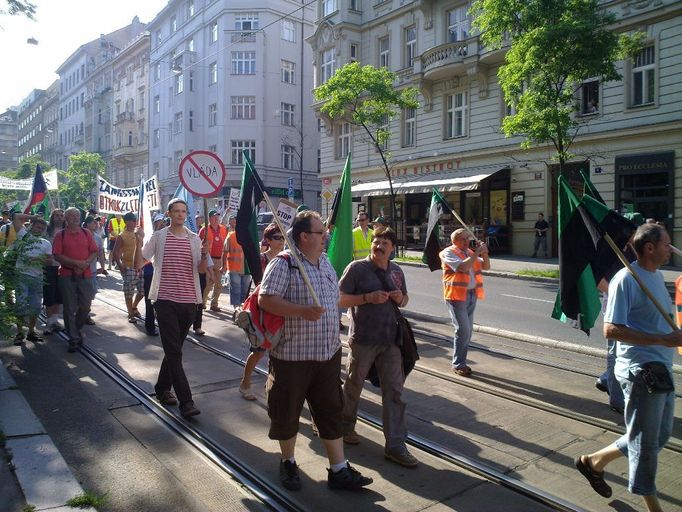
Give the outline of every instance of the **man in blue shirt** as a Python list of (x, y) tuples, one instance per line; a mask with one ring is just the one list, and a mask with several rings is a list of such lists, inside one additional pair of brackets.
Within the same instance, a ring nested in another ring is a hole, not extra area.
[[(604, 480), (604, 469), (608, 463), (625, 455), (629, 460), (629, 491), (643, 497), (647, 511), (657, 512), (662, 510), (656, 495), (655, 480), (658, 454), (670, 437), (673, 423), (674, 393), (672, 386), (672, 366), (675, 348), (682, 345), (682, 330), (673, 330), (627, 269), (621, 269), (610, 282), (608, 302), (604, 319), (604, 337), (618, 341), (615, 374), (624, 392), (626, 433), (614, 443), (594, 453), (578, 457), (575, 461), (576, 466), (597, 493), (607, 498), (611, 496), (611, 488)], [(659, 268), (670, 260), (671, 252), (670, 237), (661, 225), (645, 224), (638, 228), (633, 238), (633, 244), (637, 254), (637, 261), (632, 264), (633, 270), (667, 312), (672, 316), (672, 303)], [(658, 372), (660, 385), (652, 387), (649, 376)]]

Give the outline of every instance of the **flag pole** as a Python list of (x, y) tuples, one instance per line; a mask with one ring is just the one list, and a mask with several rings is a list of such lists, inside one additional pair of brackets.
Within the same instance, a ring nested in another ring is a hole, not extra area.
[(449, 207), (450, 212), (454, 215), (457, 220), (468, 233), (472, 236), (475, 241), (480, 243), (480, 241), (473, 232), (457, 213), (456, 211), (450, 208)]
[[(320, 301), (310, 281), (304, 266), (300, 260), (296, 251), (292, 249), (291, 253), (297, 265), (305, 284), (313, 299), (315, 306), (320, 307)], [(272, 203), (267, 192), (262, 191), (265, 200), (272, 213), (273, 211), (273, 219), (276, 223), (280, 231), (284, 237), (287, 245), (293, 249), (295, 246), (289, 239), (285, 229), (277, 215)]]
[(659, 312), (661, 314), (674, 332), (679, 329), (673, 320), (660, 303), (652, 294), (651, 292), (638, 275), (633, 269), (630, 263), (612, 239), (608, 233), (604, 233), (604, 238), (616, 255), (628, 270), (638, 284), (640, 288), (651, 301)]

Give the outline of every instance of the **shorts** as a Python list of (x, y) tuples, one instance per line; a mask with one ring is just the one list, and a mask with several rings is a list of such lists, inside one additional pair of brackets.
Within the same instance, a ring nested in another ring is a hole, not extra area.
[(15, 311), (17, 316), (21, 317), (28, 316), (32, 316), (36, 317), (40, 314), (41, 310), (43, 287), (43, 281), (42, 276), (38, 277), (22, 274), (18, 274), (18, 277), (15, 289), (16, 298)]
[(127, 267), (123, 273), (123, 287), (124, 297), (127, 299), (132, 299), (136, 289), (139, 294), (144, 294), (144, 281), (142, 272), (138, 272), (134, 267)]
[(62, 299), (60, 290), (58, 284), (58, 266), (46, 266), (45, 271), (45, 278), (43, 286), (43, 299), (45, 307), (49, 307), (62, 304)]
[(340, 375), (341, 367), (341, 348), (335, 355), (327, 361), (285, 361), (270, 357), (269, 364), (269, 372), (266, 384), (268, 414), (271, 420), (269, 438), (275, 440), (286, 440), (295, 436), (299, 428), (299, 419), (304, 403), (307, 399), (313, 419), (322, 439), (333, 440), (343, 436), (342, 420), (343, 398)]

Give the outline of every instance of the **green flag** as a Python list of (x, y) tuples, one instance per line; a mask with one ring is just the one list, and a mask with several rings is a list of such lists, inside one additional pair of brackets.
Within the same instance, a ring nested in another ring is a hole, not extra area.
[(333, 228), (328, 249), (328, 255), (330, 262), (336, 271), (338, 277), (340, 278), (348, 264), (353, 260), (352, 211), (351, 184), (351, 154), (349, 153), (344, 167), (338, 192), (329, 218), (333, 220)]
[(617, 257), (604, 238), (604, 234), (609, 234), (618, 247), (623, 248), (635, 228), (633, 224), (588, 194), (579, 199), (564, 178), (560, 176), (558, 182), (559, 197), (557, 214), (558, 220), (560, 287), (552, 314), (553, 318), (569, 323), (589, 334), (600, 311), (601, 306), (597, 284), (604, 278), (609, 279), (622, 265)]
[(584, 189), (583, 194), (591, 197), (603, 204), (606, 204), (602, 197), (599, 193), (594, 185), (586, 174), (580, 169), (580, 174), (584, 182)]
[(237, 240), (241, 246), (244, 254), (245, 268), (245, 273), (251, 275), (253, 280), (256, 285), (261, 282), (263, 274), (260, 261), (259, 240), (257, 230), (257, 209), (264, 196), (265, 187), (248, 155), (247, 151), (243, 149), (243, 160), (244, 164), (242, 178), (240, 204), (236, 217), (236, 224), (235, 228)]
[(451, 211), (445, 200), (438, 191), (434, 188), (432, 194), (432, 198), (428, 216), (428, 223), (426, 237), (426, 243), (422, 257), (422, 261), (427, 264), (432, 272), (441, 268), (441, 262), (439, 254), (441, 249), (440, 244), (440, 226), (439, 221), (442, 214)]

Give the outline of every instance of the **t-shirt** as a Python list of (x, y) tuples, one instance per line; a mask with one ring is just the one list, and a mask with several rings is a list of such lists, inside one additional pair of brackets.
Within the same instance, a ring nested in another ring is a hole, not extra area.
[[(67, 228), (56, 233), (53, 242), (53, 255), (63, 255), (76, 260), (87, 260), (91, 253), (97, 253), (98, 249), (92, 235), (87, 229), (81, 228), (74, 232)], [(62, 264), (59, 269), (59, 276), (70, 276), (74, 273), (71, 268)], [(83, 277), (87, 278), (93, 276), (89, 267), (83, 271)]]
[[(365, 304), (349, 308), (351, 319), (349, 334), (349, 340), (364, 345), (384, 345), (396, 342), (397, 332), (395, 307), (390, 299), (382, 304)], [(401, 290), (403, 294), (407, 293), (405, 278), (402, 269), (396, 264), (390, 262), (387, 270), (380, 269), (368, 257), (362, 260), (353, 261), (347, 266), (339, 282), (341, 292), (354, 295), (369, 293), (378, 290), (387, 290), (378, 274), (382, 275), (390, 290)]]
[[(624, 267), (614, 277), (609, 284), (608, 299), (604, 320), (605, 323), (620, 324), (636, 330), (654, 335), (670, 334), (672, 329), (650, 300), (641, 290), (634, 278)], [(636, 372), (644, 363), (656, 361), (664, 363), (671, 370), (675, 349), (661, 345), (635, 345), (618, 341), (615, 373), (618, 377), (628, 379), (630, 371)], [(663, 307), (672, 317), (673, 309), (671, 298), (666, 288), (663, 276), (660, 271), (651, 272), (640, 267), (638, 263), (634, 261), (632, 268)]]
[[(208, 230), (208, 234), (210, 242), (210, 250), (209, 252), (212, 258), (221, 258), (223, 253), (223, 248), (224, 242), (228, 234), (227, 228), (220, 223), (215, 230), (209, 223)], [(206, 227), (202, 227), (199, 232), (199, 236), (203, 241), (204, 239), (206, 231)]]
[(20, 244), (16, 265), (17, 272), (24, 275), (35, 277), (43, 277), (43, 268), (48, 256), (52, 254), (52, 246), (48, 240), (27, 233), (18, 243)]
[(169, 231), (166, 238), (158, 292), (158, 300), (166, 300), (181, 303), (196, 303), (194, 280), (194, 267), (189, 237), (178, 237)]
[(537, 231), (535, 233), (537, 237), (546, 237), (547, 233), (546, 231), (540, 232), (536, 230), (542, 230), (550, 228), (548, 223), (545, 219), (539, 220), (538, 220), (535, 224), (534, 229)]

